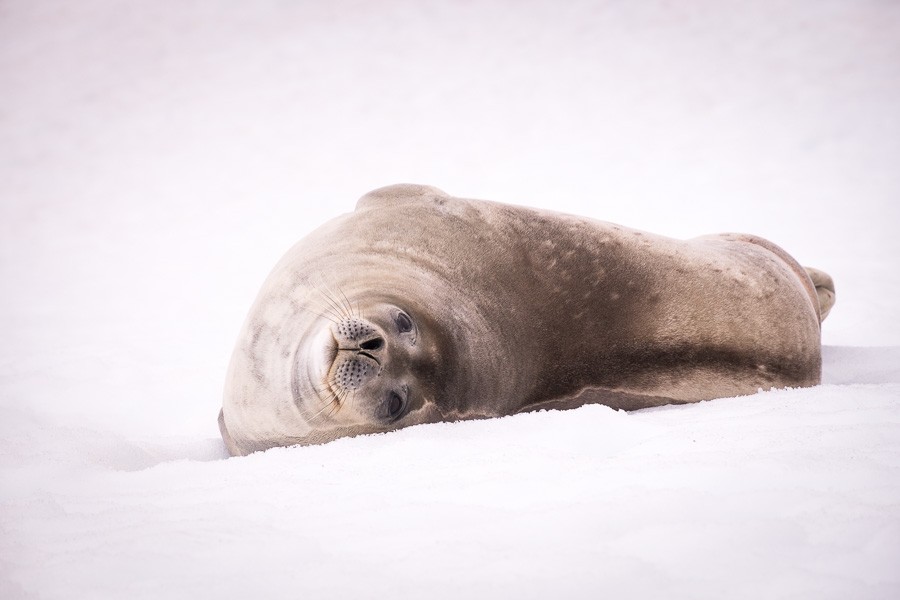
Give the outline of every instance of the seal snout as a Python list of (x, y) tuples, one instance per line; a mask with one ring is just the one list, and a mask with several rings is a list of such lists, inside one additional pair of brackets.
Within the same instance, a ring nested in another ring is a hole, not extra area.
[(379, 349), (383, 344), (383, 339), (374, 325), (366, 320), (359, 317), (350, 317), (342, 320), (333, 327), (333, 334), (340, 350), (349, 349), (356, 349), (361, 348), (371, 350)]
[(368, 381), (377, 375), (378, 370), (377, 365), (357, 354), (349, 357), (342, 357), (340, 354), (335, 362), (333, 379), (338, 386), (345, 391), (350, 390), (354, 391), (359, 389), (365, 385)]
[(337, 352), (331, 370), (331, 380), (333, 384), (345, 391), (356, 391), (381, 372), (383, 360), (382, 350), (385, 346), (384, 336), (375, 325), (364, 319), (357, 317), (349, 317), (332, 326), (332, 333), (337, 345)]

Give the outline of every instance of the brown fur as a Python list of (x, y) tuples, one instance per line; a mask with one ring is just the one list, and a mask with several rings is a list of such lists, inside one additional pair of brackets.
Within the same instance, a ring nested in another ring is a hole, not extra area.
[[(340, 436), (389, 430), (417, 423), (500, 416), (544, 408), (568, 408), (594, 401), (627, 410), (753, 393), (762, 388), (817, 385), (821, 377), (820, 325), (821, 283), (772, 242), (745, 234), (725, 234), (680, 241), (590, 219), (483, 201), (458, 199), (426, 186), (399, 185), (377, 190), (361, 199), (355, 212), (323, 226), (285, 255), (264, 286), (239, 339), (226, 384), (222, 432), (239, 453), (294, 443), (320, 443)], [(317, 276), (327, 279), (387, 341), (379, 360), (384, 378), (356, 386), (346, 407), (337, 405), (329, 418), (312, 414), (323, 401), (307, 387), (309, 350), (301, 339), (329, 325), (311, 290)], [(406, 347), (391, 335), (389, 320), (379, 316), (386, 306), (396, 306), (409, 313), (421, 327), (420, 340)], [(403, 417), (389, 423), (378, 416), (385, 388), (401, 381), (411, 392)]]

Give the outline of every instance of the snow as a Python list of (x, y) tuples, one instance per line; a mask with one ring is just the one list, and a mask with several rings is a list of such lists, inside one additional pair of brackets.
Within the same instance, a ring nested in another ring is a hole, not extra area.
[[(1, 598), (384, 597), (897, 598), (900, 592), (900, 272), (900, 4), (874, 1), (514, 2), (190, 2), (8, 0), (0, 5), (0, 590)], [(452, 194), (552, 208), (682, 238), (723, 231), (748, 231), (768, 238), (836, 279), (838, 302), (823, 327), (824, 385), (627, 414), (598, 406), (478, 422), (435, 425), (228, 460), (215, 423), (228, 358), (240, 324), (268, 270), (294, 242), (372, 188), (403, 181), (435, 185)]]

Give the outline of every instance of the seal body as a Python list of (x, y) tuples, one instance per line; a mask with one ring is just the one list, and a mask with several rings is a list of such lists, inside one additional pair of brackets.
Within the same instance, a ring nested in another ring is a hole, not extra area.
[(276, 446), (323, 443), (340, 437), (391, 430), (419, 423), (493, 417), (546, 408), (569, 408), (593, 402), (627, 410), (755, 393), (760, 389), (817, 385), (821, 378), (820, 295), (805, 269), (778, 246), (748, 234), (721, 234), (680, 241), (586, 218), (484, 201), (459, 199), (427, 186), (399, 185), (373, 191), (360, 200), (354, 212), (330, 221), (293, 247), (266, 280), (243, 326), (229, 368), (219, 426), (231, 454), (243, 454)]

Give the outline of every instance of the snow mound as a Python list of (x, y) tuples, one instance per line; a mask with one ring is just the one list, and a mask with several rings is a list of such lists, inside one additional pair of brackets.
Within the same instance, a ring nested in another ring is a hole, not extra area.
[[(4, 441), (1, 556), (8, 597), (97, 597), (217, 596), (318, 597), (399, 596), (449, 598), (514, 594), (525, 597), (614, 595), (626, 597), (721, 597), (752, 598), (780, 596), (789, 591), (806, 598), (891, 597), (900, 585), (900, 518), (900, 382), (895, 361), (900, 349), (829, 348), (827, 370), (838, 364), (852, 382), (626, 413), (595, 405), (572, 410), (532, 413), (492, 420), (420, 426), (385, 434), (338, 440), (324, 446), (283, 448), (227, 460), (218, 440), (160, 444), (134, 443), (107, 432), (51, 425), (37, 418), (11, 413), (20, 436)], [(844, 363), (862, 366), (854, 374)]]

